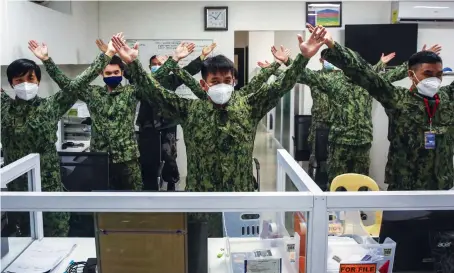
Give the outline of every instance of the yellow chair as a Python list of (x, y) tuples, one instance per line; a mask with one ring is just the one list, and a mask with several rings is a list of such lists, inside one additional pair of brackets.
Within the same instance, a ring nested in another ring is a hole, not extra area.
[[(376, 182), (371, 178), (367, 176), (359, 174), (351, 173), (343, 174), (336, 177), (333, 180), (330, 187), (330, 191), (333, 192), (340, 188), (344, 188), (348, 191), (359, 191), (359, 189), (365, 187), (372, 191), (378, 191), (380, 190)], [(374, 237), (378, 237), (380, 233), (381, 226), (382, 220), (382, 211), (375, 211), (375, 224), (368, 226), (364, 226), (361, 219), (360, 221), (363, 228), (368, 234)]]

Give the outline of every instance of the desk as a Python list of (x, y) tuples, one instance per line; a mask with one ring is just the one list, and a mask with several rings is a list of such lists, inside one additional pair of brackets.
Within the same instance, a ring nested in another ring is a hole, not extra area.
[[(46, 243), (52, 244), (54, 242), (61, 240), (70, 240), (76, 244), (77, 246), (67, 259), (65, 259), (53, 272), (58, 273), (63, 273), (68, 266), (70, 261), (85, 261), (89, 258), (97, 257), (96, 256), (95, 238), (43, 238), (42, 240)], [(221, 258), (217, 258), (217, 254), (220, 253), (220, 249), (225, 248), (226, 238), (208, 238), (208, 273), (228, 273), (228, 270), (224, 254)], [(2, 265), (8, 261), (4, 259), (10, 259), (9, 262), (18, 254), (30, 243), (30, 238), (10, 238), (10, 251), (2, 260)], [(251, 238), (238, 238), (237, 240), (251, 241)], [(404, 272), (407, 273), (430, 273), (428, 272)], [(27, 251), (23, 251), (22, 255), (27, 255)]]
[(5, 268), (4, 267), (5, 265), (9, 264), (16, 259), (16, 257), (22, 253), (32, 242), (32, 238), (30, 237), (9, 237), (8, 240), (9, 246), (9, 250), (7, 254), (1, 259), (1, 267), (2, 273)]
[(70, 141), (68, 142), (72, 142), (76, 144), (82, 143), (85, 145), (82, 147), (69, 147), (65, 149), (60, 149), (59, 152), (83, 152), (87, 151), (90, 147), (90, 141)]

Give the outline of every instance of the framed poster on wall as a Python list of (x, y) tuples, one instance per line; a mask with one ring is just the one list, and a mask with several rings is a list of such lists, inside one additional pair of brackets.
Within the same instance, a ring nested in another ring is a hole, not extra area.
[(342, 27), (342, 2), (338, 1), (339, 2), (306, 2), (306, 22), (314, 26), (320, 25), (326, 27)]

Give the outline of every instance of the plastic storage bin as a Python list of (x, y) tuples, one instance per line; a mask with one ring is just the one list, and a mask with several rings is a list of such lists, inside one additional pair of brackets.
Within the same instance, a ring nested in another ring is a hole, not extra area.
[(327, 270), (328, 273), (339, 273), (342, 264), (376, 264), (376, 272), (385, 273), (392, 273), (394, 261), (396, 245), (396, 242), (389, 238), (385, 239), (384, 243), (380, 244), (370, 237), (365, 237), (355, 236), (349, 237), (344, 235), (345, 237), (330, 236), (328, 241)]
[[(250, 223), (256, 224), (255, 220), (238, 221), (234, 224), (230, 221), (230, 216), (235, 217), (235, 221), (242, 218), (237, 216), (245, 213), (237, 213), (237, 215), (229, 213), (223, 213), (224, 227), (224, 232), (226, 239), (225, 254), (228, 272), (233, 273), (246, 273), (245, 267), (260, 265), (269, 268), (275, 269), (267, 272), (286, 273), (298, 273), (298, 264), (297, 253), (299, 253), (299, 235), (295, 233), (295, 237), (290, 237), (283, 223), (277, 223), (264, 220), (259, 221), (259, 228), (260, 234), (250, 234), (245, 237), (238, 230), (242, 231), (242, 227), (247, 227)], [(269, 230), (270, 226), (272, 230)]]

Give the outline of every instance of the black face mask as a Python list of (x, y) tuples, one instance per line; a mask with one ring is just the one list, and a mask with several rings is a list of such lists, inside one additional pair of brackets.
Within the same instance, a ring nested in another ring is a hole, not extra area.
[(107, 85), (112, 88), (116, 88), (121, 82), (123, 79), (123, 77), (121, 76), (112, 76), (110, 77), (104, 77), (103, 79), (106, 84)]

